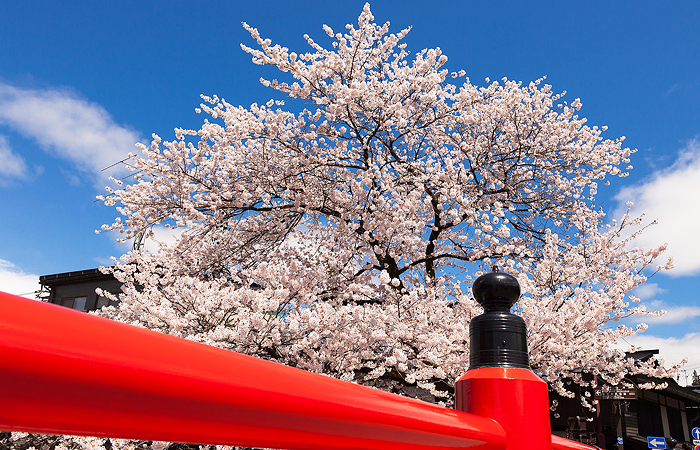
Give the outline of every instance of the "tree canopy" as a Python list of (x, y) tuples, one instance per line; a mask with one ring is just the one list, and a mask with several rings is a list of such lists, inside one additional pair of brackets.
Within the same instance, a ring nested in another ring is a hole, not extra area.
[[(165, 227), (177, 236), (174, 243), (162, 242), (157, 253), (137, 247), (111, 269), (124, 284), (120, 305), (102, 312), (118, 320), (391, 391), (450, 404), (453, 383), (468, 369), (468, 324), (480, 311), (469, 290), (472, 280), (493, 265), (518, 277), (523, 293), (515, 308), (528, 324), (532, 368), (558, 392), (570, 396), (565, 380), (585, 383), (583, 373), (594, 373), (613, 385), (634, 371), (662, 377), (672, 373), (653, 363), (636, 364), (617, 349), (616, 339), (643, 331), (644, 325), (632, 329), (617, 323), (626, 316), (648, 314), (628, 292), (646, 281), (643, 269), (653, 266), (664, 245), (651, 249), (631, 248), (630, 241), (643, 229), (641, 218), (607, 219), (596, 201), (598, 185), (611, 176), (626, 177), (632, 152), (620, 139), (604, 139), (605, 127), (590, 126), (577, 114), (582, 105), (578, 98), (569, 103), (541, 79), (526, 84), (505, 79), (476, 86), (462, 71), (449, 72), (441, 49), (427, 49), (411, 55), (402, 41), (410, 29), (390, 34), (389, 24), (376, 24), (367, 4), (357, 22), (340, 34), (324, 25), (330, 46), (324, 47), (306, 35), (310, 50), (299, 54), (261, 37), (256, 29), (244, 23), (258, 47), (241, 46), (256, 63), (277, 67), (281, 80), (260, 80), (276, 92), (274, 100), (241, 108), (215, 96), (204, 96), (200, 112), (209, 116), (199, 130), (178, 129), (170, 142), (154, 135), (152, 143), (128, 161), (137, 179), (100, 198), (124, 215), (102, 229), (122, 231), (122, 239), (156, 238), (155, 231)], [(655, 270), (672, 267), (670, 260)]]

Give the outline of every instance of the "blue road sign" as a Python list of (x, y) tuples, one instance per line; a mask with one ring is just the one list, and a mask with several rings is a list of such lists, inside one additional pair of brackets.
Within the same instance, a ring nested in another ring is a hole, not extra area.
[(619, 445), (623, 445), (623, 438), (622, 436), (618, 436), (617, 439), (617, 444)]
[(665, 449), (666, 447), (665, 437), (656, 437), (648, 436), (647, 439), (648, 448), (653, 449)]
[(700, 428), (696, 427), (692, 429), (692, 433), (693, 439), (698, 440), (700, 440)]

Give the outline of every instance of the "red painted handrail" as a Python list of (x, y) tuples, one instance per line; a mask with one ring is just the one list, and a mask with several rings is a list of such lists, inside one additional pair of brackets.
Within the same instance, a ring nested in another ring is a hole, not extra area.
[[(270, 362), (75, 311), (67, 308), (0, 293), (0, 430), (111, 437), (164, 441), (296, 449), (451, 449), (463, 447), (478, 449), (506, 449), (507, 439), (502, 427), (491, 419), (426, 403)], [(553, 439), (553, 448), (559, 450), (592, 448), (568, 440)]]
[(372, 389), (320, 375), (74, 311), (67, 308), (2, 294), (0, 300), (0, 430), (104, 436), (167, 441), (281, 448), (318, 449), (322, 448), (389, 449), (453, 448), (466, 447), (496, 449), (505, 448), (505, 434), (496, 421)]

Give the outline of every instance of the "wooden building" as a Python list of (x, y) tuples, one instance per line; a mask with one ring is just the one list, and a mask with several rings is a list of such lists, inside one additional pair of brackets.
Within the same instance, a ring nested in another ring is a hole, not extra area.
[(119, 293), (121, 289), (121, 283), (110, 274), (104, 274), (98, 269), (85, 270), (40, 276), (39, 283), (49, 291), (48, 302), (83, 311), (89, 311), (97, 309), (110, 303), (109, 299), (96, 295), (95, 289), (100, 288), (111, 293)]
[[(640, 374), (626, 379), (632, 386), (623, 388), (608, 386), (606, 393), (601, 387), (595, 389), (576, 387), (576, 398), (569, 399), (550, 393), (550, 399), (559, 403), (550, 416), (553, 433), (565, 437), (607, 449), (642, 450), (648, 449), (647, 437), (664, 437), (668, 442), (671, 437), (678, 441), (678, 447), (693, 448), (691, 432), (693, 428), (700, 427), (700, 392), (688, 387), (679, 386), (673, 379), (653, 379)], [(636, 387), (650, 382), (667, 383), (667, 388), (647, 390)], [(580, 401), (581, 396), (590, 401), (599, 400), (594, 412), (583, 408)], [(658, 353), (658, 350), (646, 350), (629, 355), (637, 359), (644, 359)], [(622, 446), (617, 445), (621, 436)]]

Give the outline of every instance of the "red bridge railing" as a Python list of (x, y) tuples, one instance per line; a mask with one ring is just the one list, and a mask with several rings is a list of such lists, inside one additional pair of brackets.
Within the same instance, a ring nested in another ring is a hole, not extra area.
[[(517, 435), (517, 427), (483, 416), (441, 407), (312, 373), (75, 311), (67, 308), (0, 293), (0, 430), (109, 437), (149, 440), (289, 449), (481, 449), (550, 448), (548, 443), (533, 446), (530, 435)], [(527, 392), (480, 393), (476, 402), (496, 396), (501, 409), (517, 398), (526, 399)], [(551, 449), (592, 449), (585, 445), (552, 436)], [(518, 382), (511, 369), (490, 369), (498, 384)], [(501, 414), (503, 420), (528, 421), (523, 412), (542, 405), (511, 405), (519, 418)], [(548, 416), (547, 404), (534, 417)]]

